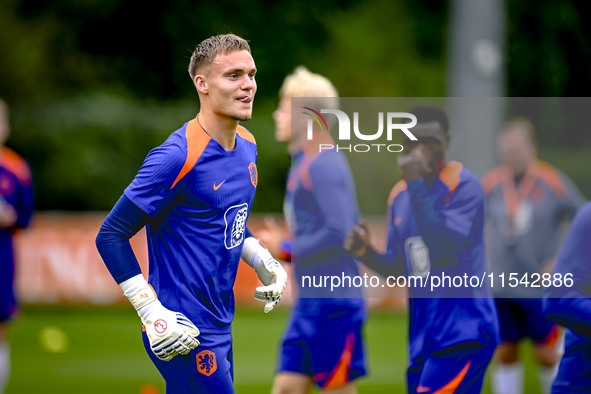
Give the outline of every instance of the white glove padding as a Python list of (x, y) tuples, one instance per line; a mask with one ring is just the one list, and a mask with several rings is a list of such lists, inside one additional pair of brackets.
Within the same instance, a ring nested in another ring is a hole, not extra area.
[(287, 273), (279, 263), (275, 260), (264, 246), (259, 241), (251, 237), (246, 239), (242, 254), (242, 259), (254, 268), (260, 280), (265, 286), (259, 287), (255, 289), (254, 298), (259, 301), (265, 302), (264, 312), (268, 314), (280, 300), (287, 284)]
[(200, 333), (196, 326), (182, 313), (171, 311), (163, 306), (145, 280), (141, 274), (120, 284), (126, 295), (137, 311), (144, 325), (153, 353), (161, 360), (168, 361), (178, 354), (187, 354), (199, 345), (197, 337)]

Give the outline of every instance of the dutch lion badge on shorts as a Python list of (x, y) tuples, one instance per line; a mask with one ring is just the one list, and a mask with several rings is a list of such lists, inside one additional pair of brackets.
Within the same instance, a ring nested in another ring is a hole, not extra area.
[(217, 369), (217, 363), (215, 353), (209, 350), (203, 350), (196, 355), (197, 369), (201, 374), (208, 376), (212, 375)]

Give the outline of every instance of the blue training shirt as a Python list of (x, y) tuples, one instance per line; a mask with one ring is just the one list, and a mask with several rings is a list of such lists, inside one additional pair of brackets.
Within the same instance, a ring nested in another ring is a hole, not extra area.
[(138, 207), (153, 218), (147, 225), (149, 260), (149, 282), (153, 287), (159, 299), (166, 308), (183, 313), (204, 333), (230, 333), (234, 311), (234, 297), (233, 288), (247, 228), (246, 224), (255, 194), (257, 182), (257, 147), (254, 137), (244, 128), (238, 125), (235, 150), (227, 151), (201, 128), (197, 117), (172, 134), (165, 143), (150, 152), (136, 177), (125, 191), (125, 195)]
[[(387, 251), (385, 255), (376, 255), (376, 261), (369, 266), (377, 269), (384, 268), (391, 273), (398, 272), (427, 279), (427, 275), (465, 276), (477, 276), (481, 279), (486, 269), (486, 253), (484, 241), (484, 195), (478, 179), (459, 162), (452, 161), (446, 165), (430, 186), (422, 180), (414, 180), (408, 183), (402, 180), (395, 185), (389, 197), (388, 230)], [(451, 287), (446, 283), (446, 287), (428, 288), (409, 287), (409, 350), (411, 360), (463, 343), (474, 342), (493, 347), (499, 342), (498, 318), (490, 290), (486, 284), (482, 287)]]
[(34, 207), (34, 197), (31, 172), (29, 166), (23, 158), (9, 148), (4, 147), (0, 149), (0, 205), (9, 204), (14, 208), (17, 214), (17, 221), (13, 227), (7, 228), (0, 228), (0, 274), (5, 277), (13, 277), (14, 273), (14, 255), (12, 239), (12, 235), (16, 229), (25, 227), (28, 225), (33, 213)]
[[(552, 279), (553, 287), (548, 288), (544, 296), (544, 311), (547, 318), (567, 327), (565, 337), (565, 352), (560, 363), (558, 374), (554, 383), (554, 389), (564, 388), (558, 392), (581, 392), (585, 390), (591, 390), (591, 265), (589, 261), (591, 254), (591, 203), (587, 203), (579, 211), (575, 217), (568, 233), (558, 253)], [(573, 283), (566, 282), (568, 286), (561, 285), (555, 280), (558, 274), (563, 285), (568, 274)]]
[[(308, 282), (313, 284), (314, 277), (318, 280), (326, 275), (355, 277), (359, 275), (357, 263), (343, 248), (344, 239), (348, 231), (358, 222), (359, 213), (354, 182), (349, 165), (344, 155), (333, 150), (317, 151), (320, 143), (331, 143), (332, 139), (328, 133), (323, 132), (315, 134), (314, 139), (307, 142), (303, 150), (293, 156), (287, 188), (287, 193), (291, 201), (291, 212), (286, 215), (291, 228), (291, 255), (300, 295), (295, 308), (306, 314), (329, 313), (338, 307), (360, 309), (364, 307), (361, 288), (345, 286), (331, 291), (330, 285), (319, 287), (309, 286)], [(313, 279), (306, 283), (306, 287), (301, 286), (304, 275)]]
[[(569, 178), (550, 164), (537, 159), (531, 164), (517, 185), (512, 172), (508, 166), (502, 165), (492, 170), (482, 181), (486, 195), (487, 213), (489, 224), (489, 256), (491, 269), (497, 275), (503, 273), (508, 277), (512, 273), (516, 273), (520, 279), (525, 275), (530, 278), (544, 268), (542, 264), (557, 254), (561, 224), (572, 218), (578, 209), (586, 201)], [(520, 283), (516, 286), (494, 287), (493, 292), (496, 297), (531, 298), (543, 297), (544, 287), (527, 287)]]

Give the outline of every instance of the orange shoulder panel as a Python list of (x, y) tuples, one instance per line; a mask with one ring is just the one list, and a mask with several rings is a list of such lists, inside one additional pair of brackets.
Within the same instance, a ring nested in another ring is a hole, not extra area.
[(405, 190), (407, 190), (407, 184), (405, 180), (399, 180), (401, 181), (397, 182), (391, 191), (388, 200), (388, 206), (390, 206), (393, 202), (397, 195), (401, 192)]
[(256, 141), (253, 135), (245, 128), (239, 125), (238, 124), (237, 131), (238, 135), (244, 139), (256, 145)]
[(5, 167), (15, 175), (23, 186), (27, 186), (31, 183), (32, 177), (30, 169), (27, 163), (22, 157), (12, 150), (6, 147), (3, 147), (0, 157), (0, 165)]
[(171, 189), (194, 167), (209, 142), (211, 138), (201, 127), (198, 120), (198, 116), (195, 119), (189, 122), (186, 128), (185, 133), (187, 141), (187, 155), (186, 160), (180, 172), (171, 187)]
[(554, 192), (559, 198), (564, 201), (568, 198), (568, 193), (567, 188), (560, 175), (557, 169), (549, 163), (540, 160), (536, 160), (538, 161), (534, 164), (534, 174), (543, 180)]
[(500, 183), (505, 181), (511, 177), (511, 173), (506, 166), (500, 165), (502, 166), (497, 167), (492, 170), (485, 176), (481, 182), (485, 193), (488, 195), (492, 189), (496, 187)]
[(456, 161), (451, 161), (442, 169), (438, 176), (441, 181), (447, 186), (452, 194), (458, 186), (460, 181), (460, 177), (463, 166), (462, 164)]

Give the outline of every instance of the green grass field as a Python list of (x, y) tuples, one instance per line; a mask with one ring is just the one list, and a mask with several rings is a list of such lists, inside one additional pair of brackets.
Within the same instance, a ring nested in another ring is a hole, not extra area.
[[(13, 371), (6, 394), (67, 393), (101, 394), (138, 393), (143, 392), (147, 394), (164, 393), (164, 382), (146, 354), (141, 340), (139, 320), (132, 308), (55, 308), (25, 307), (20, 319), (11, 328), (11, 338)], [(288, 311), (280, 309), (266, 315), (260, 310), (237, 310), (233, 326), (236, 393), (270, 393), (276, 357), (276, 351)], [(407, 361), (406, 314), (380, 311), (371, 313), (365, 334), (368, 348), (370, 376), (359, 381), (359, 393), (405, 393), (404, 373)], [(530, 353), (526, 350), (526, 393), (539, 393), (535, 369), (532, 363)], [(66, 342), (62, 343), (64, 338), (59, 332), (65, 333)], [(484, 392), (489, 394), (488, 383)]]

